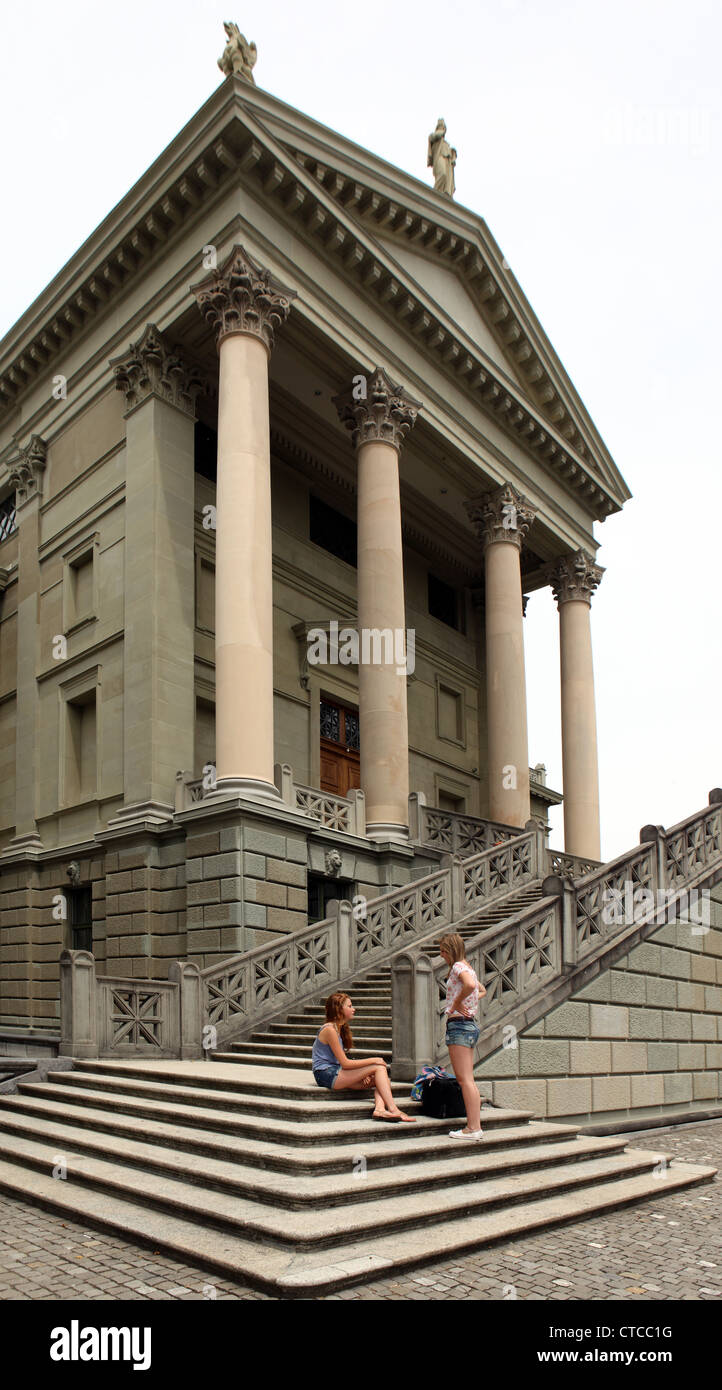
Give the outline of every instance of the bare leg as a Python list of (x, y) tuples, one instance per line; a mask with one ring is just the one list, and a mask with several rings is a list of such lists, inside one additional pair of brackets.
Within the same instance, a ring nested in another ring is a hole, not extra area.
[(375, 1109), (374, 1113), (383, 1113), (385, 1118), (415, 1122), (414, 1117), (407, 1116), (394, 1102), (386, 1066), (371, 1063), (368, 1068), (359, 1068), (352, 1071), (341, 1070), (336, 1079), (334, 1090), (355, 1089), (363, 1089), (366, 1076), (372, 1071), (377, 1108), (380, 1100), (385, 1108), (385, 1112)]
[(450, 1061), (457, 1080), (461, 1086), (467, 1117), (467, 1124), (466, 1128), (468, 1132), (476, 1132), (481, 1128), (480, 1121), (481, 1100), (473, 1074), (473, 1049), (459, 1045), (449, 1045), (449, 1052)]

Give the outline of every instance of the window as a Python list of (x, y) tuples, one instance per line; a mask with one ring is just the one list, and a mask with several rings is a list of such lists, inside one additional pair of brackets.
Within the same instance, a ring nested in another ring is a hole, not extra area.
[(217, 475), (217, 432), (202, 422), (198, 420), (195, 425), (194, 436), (194, 471), (215, 484)]
[(102, 770), (101, 705), (100, 697), (102, 668), (98, 666), (62, 682), (59, 689), (60, 707), (60, 788), (61, 806), (68, 807), (98, 796)]
[(353, 567), (357, 567), (357, 528), (355, 522), (311, 494), (310, 499), (310, 540)]
[(83, 885), (69, 888), (67, 892), (68, 898), (68, 919), (70, 931), (70, 949), (92, 951), (93, 947), (92, 898), (92, 885)]
[(17, 529), (16, 516), (16, 501), (14, 492), (0, 502), (0, 543), (6, 539)]
[(428, 578), (428, 610), (430, 615), (456, 629), (460, 629), (459, 614), (459, 601), (457, 591), (451, 586), (429, 573)]
[(99, 536), (97, 532), (63, 555), (63, 622), (65, 634), (96, 620), (98, 611), (98, 575), (97, 556), (99, 552)]

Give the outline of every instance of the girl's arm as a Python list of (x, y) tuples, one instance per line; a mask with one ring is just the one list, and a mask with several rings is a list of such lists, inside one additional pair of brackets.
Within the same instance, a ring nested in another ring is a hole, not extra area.
[(320, 1040), (328, 1045), (339, 1063), (344, 1070), (361, 1068), (373, 1063), (385, 1065), (380, 1057), (373, 1057), (357, 1060), (348, 1059), (334, 1024), (327, 1024), (319, 1033)]

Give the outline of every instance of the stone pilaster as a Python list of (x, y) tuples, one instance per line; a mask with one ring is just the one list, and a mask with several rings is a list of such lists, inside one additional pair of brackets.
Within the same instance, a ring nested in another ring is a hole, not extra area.
[(561, 557), (551, 574), (550, 583), (559, 607), (560, 624), (561, 709), (565, 839), (567, 853), (600, 860), (599, 784), (594, 682), (590, 619), (591, 598), (605, 572), (583, 550)]
[(195, 366), (187, 363), (152, 323), (126, 354), (111, 361), (117, 385), (127, 400), (126, 429), (124, 701), (124, 806), (112, 824), (164, 823), (173, 817), (177, 768), (193, 765), (194, 712), (194, 403), (204, 384)]
[(268, 367), (275, 331), (287, 318), (295, 292), (286, 288), (237, 245), (221, 267), (191, 289), (216, 339), (220, 356), (216, 517), (216, 751), (217, 783), (215, 797), (240, 794), (257, 798), (278, 800), (274, 782), (272, 556)]
[(485, 610), (489, 786), (489, 818), (522, 828), (530, 818), (527, 717), (520, 554), (523, 541), (534, 519), (535, 512), (528, 502), (512, 485), (507, 485), (467, 502), (467, 510), (484, 549), (485, 561)]
[[(368, 837), (379, 840), (405, 840), (408, 836), (408, 736), (405, 609), (398, 458), (402, 443), (422, 407), (378, 368), (368, 377), (358, 376), (351, 391), (334, 398), (342, 422), (351, 430), (358, 460), (358, 615), (360, 644), (359, 689), (361, 784), (366, 798), (366, 828)], [(393, 633), (392, 649), (378, 638), (375, 652), (372, 634)], [(364, 660), (365, 634), (371, 659)]]
[(15, 836), (4, 853), (12, 858), (24, 850), (41, 850), (42, 846), (35, 819), (35, 785), (38, 702), (37, 684), (40, 574), (39, 561), (40, 517), (47, 452), (46, 441), (34, 434), (9, 465), (10, 479), (16, 489), (16, 516), (18, 535), (16, 724), (16, 817)]

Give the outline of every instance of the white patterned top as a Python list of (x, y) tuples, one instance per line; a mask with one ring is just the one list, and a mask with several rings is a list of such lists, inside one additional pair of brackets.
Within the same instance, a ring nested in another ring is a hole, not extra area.
[[(472, 967), (465, 961), (458, 961), (451, 968), (446, 987), (446, 1005), (445, 1012), (450, 1018), (473, 1019), (477, 1013), (480, 996), (480, 987), (478, 979)], [(464, 986), (464, 982), (460, 978), (462, 972), (467, 973), (471, 976), (474, 982), (474, 990), (466, 996), (460, 1009), (456, 1009), (456, 1002)]]

